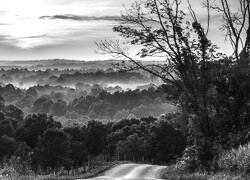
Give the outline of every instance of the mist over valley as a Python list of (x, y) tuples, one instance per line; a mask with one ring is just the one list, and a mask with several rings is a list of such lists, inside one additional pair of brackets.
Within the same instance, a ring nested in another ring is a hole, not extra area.
[[(128, 117), (133, 118), (139, 118), (151, 116), (159, 117), (162, 114), (176, 111), (176, 107), (165, 98), (164, 91), (161, 87), (161, 80), (145, 72), (136, 70), (127, 72), (123, 72), (115, 69), (114, 64), (118, 62), (113, 60), (101, 61), (77, 61), (54, 59), (56, 60), (24, 61), (0, 61), (0, 82), (1, 86), (0, 90), (1, 96), (5, 99), (6, 103), (14, 105), (21, 109), (26, 115), (32, 113), (44, 113), (52, 115), (58, 121), (66, 126), (76, 124), (85, 124), (92, 119), (96, 119), (105, 122), (124, 119)], [(146, 64), (151, 62), (143, 62)]]

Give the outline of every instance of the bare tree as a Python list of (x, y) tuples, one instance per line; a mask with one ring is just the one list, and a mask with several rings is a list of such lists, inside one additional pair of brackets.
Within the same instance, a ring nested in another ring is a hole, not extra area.
[(250, 18), (249, 20), (250, 14), (250, 0), (238, 0), (238, 8), (236, 5), (237, 9), (235, 7), (233, 11), (232, 4), (230, 4), (229, 0), (219, 0), (214, 4), (209, 7), (223, 14), (223, 23), (221, 27), (222, 30), (226, 32), (226, 36), (230, 41), (234, 51), (234, 58), (238, 61), (240, 58), (240, 53), (242, 52), (243, 54), (247, 53), (249, 47), (250, 39)]
[[(203, 136), (209, 137), (211, 135), (207, 99), (207, 93), (209, 89), (209, 62), (217, 59), (216, 51), (217, 47), (208, 40), (207, 35), (209, 28), (209, 21), (207, 30), (204, 30), (198, 21), (194, 12), (189, 3), (189, 11), (193, 20), (192, 23), (186, 19), (187, 15), (180, 7), (182, 0), (143, 0), (145, 1), (136, 2), (128, 9), (125, 8), (125, 12), (122, 16), (123, 24), (114, 28), (114, 31), (119, 33), (122, 37), (126, 39), (125, 43), (118, 41), (105, 40), (97, 43), (99, 52), (112, 55), (117, 59), (125, 59), (132, 63), (132, 66), (128, 66), (126, 63), (121, 66), (122, 69), (129, 70), (136, 68), (142, 69), (160, 78), (177, 92), (180, 93), (180, 103), (185, 110), (196, 115), (195, 123), (197, 127), (196, 135), (199, 133)], [(142, 57), (160, 57), (164, 58), (164, 63), (157, 63), (146, 65), (130, 55), (128, 47), (135, 45), (141, 49), (136, 53)], [(210, 19), (210, 15), (208, 10), (208, 22)]]

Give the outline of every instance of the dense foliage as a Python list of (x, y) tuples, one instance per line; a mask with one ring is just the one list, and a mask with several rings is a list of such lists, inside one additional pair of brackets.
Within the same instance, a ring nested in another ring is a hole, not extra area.
[[(1, 123), (6, 125), (4, 130), (0, 138), (0, 160), (2, 164), (6, 163), (13, 163), (18, 172), (24, 173), (31, 169), (37, 172), (42, 170), (47, 172), (56, 171), (61, 168), (70, 169), (85, 166), (96, 158), (101, 158), (106, 161), (121, 160), (127, 160), (166, 164), (181, 156), (181, 154), (185, 147), (187, 142), (182, 130), (178, 128), (177, 124), (172, 122), (165, 118), (158, 120), (154, 118), (130, 119), (126, 119), (116, 122), (110, 122), (105, 124), (99, 121), (89, 121), (85, 126), (62, 127), (61, 123), (54, 121), (52, 117), (45, 114), (34, 114), (23, 117), (22, 111), (15, 107), (10, 108), (4, 104), (4, 100), (2, 98), (1, 111)], [(10, 117), (10, 109), (12, 116)]]
[(236, 149), (232, 149), (228, 151), (221, 153), (218, 160), (218, 165), (221, 170), (232, 172), (237, 171), (247, 173), (245, 172), (249, 172), (250, 166), (250, 145), (248, 144), (247, 144), (243, 146), (240, 146)]
[[(84, 88), (89, 87), (84, 84), (78, 84), (79, 88), (73, 89), (66, 88), (59, 86), (52, 86), (48, 85), (42, 86), (34, 86), (26, 90), (18, 88), (9, 83), (8, 85), (0, 87), (1, 96), (6, 100), (8, 104), (13, 104), (22, 110), (25, 114), (38, 113), (45, 113), (53, 116), (62, 122), (64, 118), (66, 122), (62, 125), (67, 125), (71, 121), (85, 123), (90, 119), (115, 120), (126, 118), (131, 114), (139, 118), (150, 116), (158, 116), (165, 113), (174, 111), (176, 109), (174, 105), (165, 98), (164, 87), (157, 87), (150, 85), (133, 90), (109, 92), (110, 90), (99, 85), (95, 84), (90, 87), (89, 91), (85, 91)], [(9, 108), (13, 108), (13, 106), (9, 106)]]

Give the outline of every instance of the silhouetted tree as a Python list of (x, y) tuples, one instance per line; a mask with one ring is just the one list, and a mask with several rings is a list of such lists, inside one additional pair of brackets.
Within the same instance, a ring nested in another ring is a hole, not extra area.
[(128, 45), (135, 45), (140, 47), (137, 54), (142, 58), (147, 57), (162, 57), (165, 63), (159, 64), (150, 64), (144, 65), (129, 54), (129, 48), (118, 41), (113, 41), (105, 40), (97, 44), (101, 53), (110, 54), (119, 59), (126, 59), (128, 63), (119, 64), (118, 68), (126, 71), (136, 69), (142, 69), (163, 80), (164, 83), (171, 87), (176, 94), (178, 94), (179, 103), (184, 112), (197, 115), (195, 120), (196, 128), (193, 132), (197, 133), (194, 137), (194, 143), (199, 143), (197, 137), (202, 136), (211, 138), (212, 134), (211, 122), (208, 113), (208, 101), (207, 94), (210, 88), (210, 70), (208, 64), (212, 61), (216, 61), (218, 58), (216, 51), (217, 47), (207, 38), (207, 31), (203, 29), (190, 5), (189, 8), (193, 23), (188, 21), (186, 12), (181, 9), (181, 0), (148, 0), (146, 1), (137, 1), (129, 8), (125, 12), (122, 16), (124, 24), (112, 28), (117, 32), (126, 40)]
[(13, 125), (16, 127), (18, 122), (19, 122), (23, 121), (24, 115), (24, 113), (20, 109), (13, 105), (9, 105), (5, 107), (5, 116), (8, 120), (9, 119), (13, 121)]
[(61, 124), (59, 122), (55, 122), (52, 117), (48, 116), (44, 114), (34, 114), (26, 117), (24, 121), (21, 123), (20, 124), (16, 131), (16, 136), (17, 140), (22, 141), (28, 143), (26, 144), (32, 148), (36, 147), (38, 140), (39, 136), (41, 136), (45, 131), (46, 130), (50, 128), (61, 128)]
[(26, 91), (26, 95), (29, 96), (34, 97), (32, 98), (37, 98), (38, 94), (37, 90), (34, 88), (30, 88)]
[(164, 121), (160, 121), (160, 122), (151, 127), (151, 132), (149, 140), (150, 142), (151, 155), (153, 155), (153, 159), (154, 159), (158, 162), (163, 162), (167, 163), (181, 155), (181, 154), (185, 148), (187, 143), (186, 137), (179, 131), (174, 129), (168, 122)]
[(70, 143), (69, 138), (66, 133), (60, 130), (56, 129), (47, 129), (43, 134), (40, 140), (39, 141), (38, 151), (39, 157), (39, 161), (41, 165), (44, 169), (48, 168), (52, 168), (53, 171), (57, 170), (60, 167), (64, 167), (68, 166), (70, 162), (71, 162), (69, 158), (70, 156)]
[[(239, 8), (237, 9), (236, 13), (232, 8), (232, 5), (229, 0), (219, 0), (207, 5), (207, 7), (213, 9), (222, 14), (223, 20), (223, 24), (221, 25), (221, 29), (226, 32), (226, 37), (230, 42), (234, 51), (233, 56), (241, 65), (242, 61), (243, 60), (241, 55), (244, 54), (248, 53), (249, 49), (250, 37), (250, 1), (248, 0), (239, 0), (233, 5)], [(246, 59), (246, 60), (249, 64), (249, 60)], [(246, 64), (242, 64), (243, 65), (248, 65)]]
[(6, 135), (4, 135), (0, 137), (0, 160), (2, 164), (3, 162), (4, 157), (6, 157), (6, 159), (9, 159), (13, 153), (14, 153), (17, 148), (17, 144), (14, 138), (9, 137)]
[(25, 144), (27, 143), (19, 143), (17, 148), (15, 152), (11, 158), (11, 162), (16, 171), (21, 174), (27, 174), (30, 169), (31, 169), (32, 161), (32, 157), (33, 151), (30, 147)]
[(4, 115), (0, 113), (0, 116), (3, 118), (5, 118), (0, 121), (0, 136), (1, 136), (5, 134), (11, 137), (15, 136), (14, 135), (14, 131), (15, 129), (11, 121), (10, 120), (6, 120)]
[(88, 152), (93, 155), (97, 155), (103, 152), (105, 145), (106, 131), (104, 126), (101, 122), (95, 121), (89, 121), (87, 127), (87, 144)]
[(70, 158), (71, 158), (73, 163), (73, 167), (79, 167), (84, 165), (84, 164), (88, 159), (88, 154), (86, 142), (87, 140), (87, 134), (86, 127), (84, 126), (82, 127), (68, 127), (64, 129), (64, 132), (70, 135), (71, 150), (70, 154)]

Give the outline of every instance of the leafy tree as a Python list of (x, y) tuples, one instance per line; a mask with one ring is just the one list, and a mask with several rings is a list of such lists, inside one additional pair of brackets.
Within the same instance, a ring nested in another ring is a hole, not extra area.
[(58, 101), (54, 103), (51, 109), (52, 114), (56, 116), (64, 116), (66, 114), (67, 110), (67, 104), (66, 102), (62, 100), (58, 100)]
[(180, 131), (174, 129), (168, 122), (164, 121), (160, 121), (160, 122), (151, 127), (151, 132), (149, 140), (150, 141), (151, 155), (157, 162), (165, 162), (167, 163), (181, 155), (186, 146), (186, 139)]
[(95, 121), (89, 121), (87, 127), (87, 144), (88, 152), (93, 155), (97, 155), (104, 151), (103, 150), (105, 146), (106, 131), (105, 127), (101, 122)]
[(35, 112), (42, 113), (49, 113), (53, 104), (53, 101), (49, 98), (51, 97), (43, 96), (39, 98), (34, 102), (33, 106), (35, 107), (33, 107)]
[(21, 123), (23, 120), (23, 112), (19, 109), (16, 107), (12, 105), (8, 105), (3, 107), (2, 111), (0, 111), (0, 136), (4, 135), (5, 134), (11, 137), (14, 137), (14, 134), (17, 127), (18, 123)]
[(250, 124), (248, 120), (250, 116), (249, 112), (250, 106), (249, 107), (250, 97), (249, 91), (250, 87), (250, 82), (249, 84), (250, 77), (249, 72), (241, 71), (236, 67), (227, 68), (220, 73), (216, 75), (215, 87), (214, 100), (211, 106), (211, 115), (215, 121), (213, 121), (215, 132), (216, 138), (214, 144), (220, 144), (224, 149), (228, 149), (237, 147), (241, 144), (246, 144), (250, 140), (249, 137)]
[(100, 85), (96, 84), (94, 84), (91, 89), (91, 93), (89, 93), (93, 96), (98, 96), (100, 92), (101, 93), (103, 91), (102, 87)]
[(69, 138), (66, 133), (60, 130), (56, 129), (47, 129), (43, 134), (40, 140), (39, 141), (39, 150), (38, 148), (39, 154), (39, 161), (42, 167), (46, 169), (47, 168), (52, 168), (53, 171), (57, 170), (58, 168), (63, 166), (66, 167), (70, 162), (69, 155), (70, 157), (70, 143)]
[(5, 114), (6, 118), (11, 119), (9, 120), (15, 121), (15, 125), (16, 127), (17, 123), (23, 121), (24, 115), (24, 113), (22, 112), (23, 111), (13, 105), (9, 105), (5, 107)]
[(129, 116), (130, 112), (127, 110), (123, 109), (115, 113), (115, 116), (114, 114), (113, 119), (117, 120), (121, 120), (124, 119)]
[(78, 99), (74, 99), (72, 103), (70, 105), (70, 109), (74, 110), (80, 114), (86, 115), (88, 112), (89, 106), (94, 102), (95, 98), (96, 97), (91, 96), (87, 96), (85, 97), (81, 97)]
[(38, 94), (37, 90), (33, 87), (31, 88), (30, 88), (26, 91), (26, 95), (29, 96), (34, 97), (32, 98), (37, 98)]
[(5, 87), (7, 91), (11, 93), (15, 92), (15, 88), (14, 85), (10, 84), (7, 84)]
[(0, 159), (2, 164), (3, 162), (4, 157), (8, 158), (7, 159), (11, 157), (11, 156), (15, 151), (17, 148), (17, 144), (14, 138), (9, 137), (6, 135), (4, 135), (0, 137)]
[(59, 100), (63, 99), (64, 97), (63, 93), (59, 92), (55, 92), (53, 91), (52, 90), (51, 95), (53, 98), (54, 99), (58, 101)]
[(74, 126), (72, 127), (66, 127), (64, 128), (64, 132), (70, 135), (71, 139), (72, 140), (77, 141), (81, 141), (83, 142), (87, 140), (87, 131), (86, 126), (78, 127), (79, 126)]
[(135, 69), (142, 69), (160, 78), (169, 86), (173, 88), (175, 93), (179, 94), (179, 98), (181, 106), (184, 110), (191, 114), (196, 114), (198, 118), (197, 128), (196, 132), (201, 136), (210, 137), (212, 132), (211, 129), (211, 123), (207, 112), (208, 100), (206, 95), (209, 89), (210, 80), (210, 75), (208, 67), (209, 62), (214, 61), (218, 58), (215, 53), (216, 47), (207, 37), (206, 31), (202, 28), (190, 6), (190, 12), (193, 18), (193, 23), (189, 22), (186, 18), (187, 14), (181, 9), (181, 1), (177, 0), (162, 0), (158, 1), (154, 0), (135, 2), (130, 9), (127, 9), (123, 16), (124, 24), (114, 27), (114, 31), (119, 33), (123, 37), (128, 40), (130, 45), (138, 45), (141, 47), (138, 53), (141, 57), (164, 57), (165, 63), (161, 64), (153, 64), (145, 65), (131, 57), (127, 51), (128, 47), (124, 47), (117, 41), (102, 41), (97, 45), (101, 52), (112, 54), (117, 58), (128, 59), (133, 65), (125, 64), (121, 64), (119, 68), (124, 70)]
[(1, 95), (0, 98), (0, 110), (2, 110), (5, 106), (5, 101), (3, 97)]
[(33, 98), (33, 97), (28, 95), (22, 98), (16, 102), (16, 106), (22, 109), (26, 108), (31, 109), (33, 104), (34, 99)]
[(137, 134), (133, 134), (129, 136), (124, 140), (123, 141), (119, 141), (117, 147), (117, 151), (120, 157), (119, 157), (120, 159), (122, 155), (123, 160), (130, 160), (137, 161), (142, 159), (143, 155), (143, 138), (139, 137), (138, 136)]
[(4, 121), (5, 120), (5, 116), (3, 112), (0, 112), (0, 122)]
[(71, 140), (71, 150), (70, 157), (73, 163), (73, 167), (80, 167), (84, 165), (84, 163), (86, 163), (88, 159), (88, 153), (86, 143), (84, 142)]
[(52, 117), (48, 116), (44, 114), (34, 114), (26, 117), (24, 121), (21, 123), (20, 124), (16, 131), (16, 139), (20, 141), (26, 142), (28, 146), (29, 146), (32, 148), (36, 147), (39, 136), (41, 136), (45, 131), (46, 130), (50, 128), (61, 128), (61, 124), (59, 122), (55, 122)]
[(14, 168), (18, 173), (23, 174), (27, 174), (29, 169), (31, 169), (32, 159), (33, 150), (28, 146), (27, 147), (26, 143), (19, 143), (19, 144), (15, 152), (11, 158), (11, 162)]
[(1, 94), (3, 97), (7, 102), (12, 102), (10, 103), (17, 101), (15, 100), (21, 97), (22, 97), (22, 91), (20, 89), (16, 88), (11, 84), (9, 84), (4, 87), (6, 88), (3, 88)]
[(102, 119), (112, 117), (113, 113), (114, 113), (114, 109), (113, 109), (111, 104), (110, 102), (101, 100), (102, 101), (93, 102), (91, 106), (89, 108), (89, 117), (95, 119), (99, 119), (97, 118)]
[(15, 129), (12, 123), (11, 122), (11, 121), (5, 119), (5, 116), (2, 114), (0, 112), (0, 116), (2, 115), (2, 119), (3, 118), (0, 122), (0, 136), (5, 135), (5, 134), (11, 137), (15, 136), (14, 135), (14, 131)]
[(78, 127), (68, 127), (64, 129), (64, 132), (70, 135), (71, 150), (70, 155), (71, 160), (72, 158), (73, 163), (73, 167), (79, 167), (84, 165), (84, 164), (88, 159), (88, 155), (86, 141), (87, 140), (86, 133), (86, 128), (84, 125), (82, 128)]

